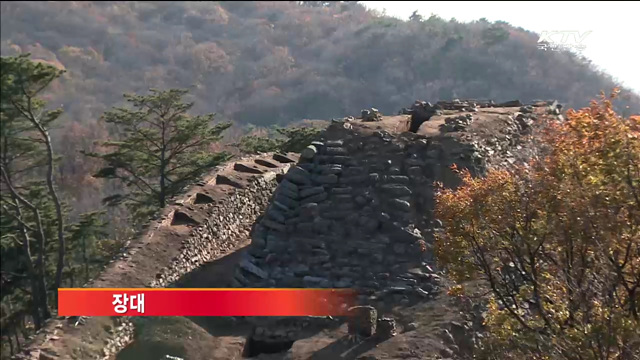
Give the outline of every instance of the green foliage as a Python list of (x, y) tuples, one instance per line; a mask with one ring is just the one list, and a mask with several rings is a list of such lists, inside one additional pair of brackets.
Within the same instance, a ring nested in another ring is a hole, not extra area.
[(0, 145), (0, 157), (6, 170), (14, 177), (31, 174), (35, 169), (46, 166), (46, 157), (45, 150), (41, 145), (35, 128), (30, 120), (32, 114), (42, 113), (39, 119), (42, 126), (46, 128), (62, 114), (59, 109), (51, 111), (44, 111), (45, 102), (36, 97), (54, 80), (64, 73), (49, 65), (29, 61), (29, 53), (14, 57), (1, 57), (0, 94), (0, 126), (2, 141)]
[(510, 36), (508, 31), (504, 27), (496, 25), (486, 28), (482, 33), (482, 37), (485, 44), (491, 46), (499, 44), (509, 39)]
[(76, 273), (82, 273), (81, 281), (79, 283), (87, 283), (94, 274), (95, 276), (95, 271), (100, 269), (105, 262), (105, 255), (112, 255), (110, 254), (103, 254), (100, 250), (99, 243), (107, 238), (108, 234), (105, 229), (107, 225), (104, 220), (104, 211), (95, 211), (89, 213), (81, 214), (79, 221), (70, 225), (67, 230), (68, 231), (69, 247), (66, 249), (75, 255), (69, 261), (70, 264), (67, 269), (71, 278), (74, 278)]
[(88, 156), (101, 159), (106, 165), (93, 176), (100, 178), (120, 180), (129, 189), (128, 193), (112, 195), (104, 200), (109, 205), (127, 204), (139, 219), (144, 219), (158, 208), (164, 207), (168, 199), (177, 194), (206, 171), (230, 158), (227, 152), (213, 152), (210, 147), (222, 138), (221, 133), (230, 127), (230, 123), (220, 123), (212, 125), (214, 114), (192, 116), (187, 113), (195, 103), (183, 102), (183, 98), (187, 94), (187, 90), (174, 89), (163, 91), (152, 89), (149, 95), (124, 95), (133, 108), (115, 108), (105, 113), (102, 120), (113, 126), (120, 139), (101, 143), (106, 150), (102, 153), (84, 153)]
[(300, 152), (313, 141), (322, 130), (314, 127), (294, 127), (284, 128), (276, 127), (268, 137), (252, 135), (244, 136), (236, 146), (244, 153), (253, 154), (268, 152)]
[[(73, 256), (76, 243), (92, 244), (98, 236), (103, 236), (104, 224), (97, 222), (93, 214), (81, 215), (82, 220), (79, 224), (71, 223), (68, 214), (70, 209), (58, 199), (53, 175), (56, 171), (56, 157), (49, 136), (49, 130), (62, 113), (60, 109), (48, 110), (41, 96), (56, 78), (64, 73), (51, 65), (30, 61), (29, 54), (0, 58), (0, 130), (0, 208), (0, 254), (3, 260), (1, 266), (1, 306), (8, 311), (6, 319), (3, 314), (3, 331), (15, 332), (23, 326), (25, 313), (30, 316), (36, 330), (50, 317), (57, 288), (69, 279), (64, 275), (84, 261)], [(64, 246), (66, 237), (70, 237), (69, 247)], [(68, 251), (72, 256), (64, 258)]]

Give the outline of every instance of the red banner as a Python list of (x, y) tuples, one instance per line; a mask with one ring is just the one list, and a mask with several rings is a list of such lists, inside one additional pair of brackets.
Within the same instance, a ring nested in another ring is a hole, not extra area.
[(355, 291), (348, 289), (178, 289), (161, 289), (139, 288), (115, 289), (87, 288), (67, 288), (58, 290), (58, 315), (63, 316), (345, 316), (348, 308), (354, 305)]

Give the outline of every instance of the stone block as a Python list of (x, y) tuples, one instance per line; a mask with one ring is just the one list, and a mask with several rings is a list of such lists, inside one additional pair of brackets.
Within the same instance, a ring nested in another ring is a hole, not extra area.
[(375, 308), (371, 306), (356, 306), (349, 309), (348, 330), (349, 334), (365, 337), (369, 337), (375, 334), (377, 323), (377, 312)]

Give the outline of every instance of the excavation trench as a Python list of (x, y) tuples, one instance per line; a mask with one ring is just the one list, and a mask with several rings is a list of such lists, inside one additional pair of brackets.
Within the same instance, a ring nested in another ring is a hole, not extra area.
[[(151, 360), (164, 359), (167, 355), (182, 359), (221, 359), (231, 357), (253, 358), (263, 354), (274, 354), (287, 352), (293, 345), (294, 341), (289, 339), (278, 340), (261, 338), (255, 334), (258, 327), (242, 318), (220, 317), (182, 317), (180, 318), (150, 318), (135, 321), (136, 335), (134, 341), (130, 344), (117, 355), (116, 360)], [(187, 274), (174, 284), (176, 288), (230, 288), (235, 270), (239, 263), (245, 256), (251, 246), (246, 246), (231, 253), (215, 261), (210, 262)], [(213, 345), (219, 348), (224, 347), (224, 352), (213, 354), (207, 349)], [(211, 346), (202, 346), (203, 343), (210, 343)], [(200, 353), (193, 357), (194, 352)]]
[[(133, 319), (136, 330), (134, 341), (117, 354), (116, 360), (151, 360), (164, 359), (166, 355), (172, 356), (183, 359), (202, 358), (216, 358), (237, 357), (246, 354), (273, 351), (262, 344), (250, 342), (254, 327), (240, 319), (224, 317), (179, 317), (175, 318), (151, 318)], [(181, 288), (230, 288), (231, 280), (235, 269), (248, 247), (243, 247), (217, 260), (205, 264), (180, 278), (173, 286)], [(226, 347), (224, 353), (216, 355), (211, 354), (213, 345), (220, 347)], [(193, 357), (193, 353), (201, 353)]]
[(292, 348), (294, 341), (289, 340), (277, 341), (268, 341), (258, 340), (252, 337), (250, 337), (247, 342), (243, 354), (244, 358), (252, 358), (258, 356), (262, 354), (274, 354), (286, 352)]

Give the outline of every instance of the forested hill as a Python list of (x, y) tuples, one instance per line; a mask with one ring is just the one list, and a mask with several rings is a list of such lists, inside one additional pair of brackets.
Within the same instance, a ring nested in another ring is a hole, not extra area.
[[(557, 98), (569, 106), (583, 107), (602, 90), (608, 91), (615, 85), (614, 81), (574, 55), (537, 49), (538, 35), (503, 23), (479, 21), (467, 25), (434, 17), (404, 22), (368, 11), (356, 2), (129, 2), (2, 2), (2, 55), (30, 52), (35, 57), (69, 70), (49, 99), (55, 104), (64, 104), (65, 114), (85, 128), (105, 110), (122, 101), (122, 93), (144, 91), (149, 88), (190, 87), (196, 101), (195, 111), (212, 112), (240, 123), (260, 125), (283, 124), (305, 118), (328, 118), (358, 113), (361, 108), (376, 107), (384, 113), (393, 113), (417, 99), (432, 101), (455, 98), (490, 98), (497, 100)], [(628, 103), (632, 112), (640, 112), (640, 98), (634, 94)]]

